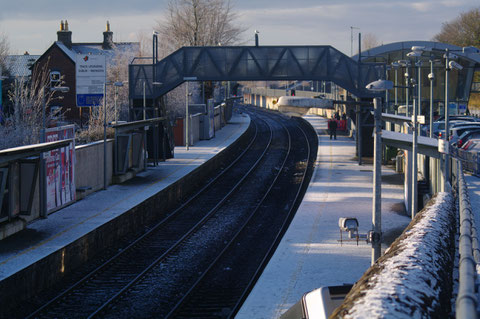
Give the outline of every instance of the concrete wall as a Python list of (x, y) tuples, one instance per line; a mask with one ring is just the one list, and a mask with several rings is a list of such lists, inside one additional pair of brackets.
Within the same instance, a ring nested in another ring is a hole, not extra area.
[(200, 139), (200, 116), (202, 116), (201, 112), (196, 114), (192, 115), (191, 116), (189, 124), (190, 145), (195, 145)]
[[(24, 301), (30, 299), (36, 294), (50, 287), (69, 274), (78, 266), (94, 257), (101, 251), (114, 243), (127, 234), (135, 233), (149, 225), (164, 218), (170, 209), (178, 205), (178, 199), (183, 197), (197, 189), (200, 182), (220, 169), (222, 164), (230, 159), (235, 150), (245, 147), (253, 135), (253, 129), (251, 125), (236, 141), (208, 161), (166, 188), (123, 214), (89, 233), (56, 252), (51, 254), (40, 261), (22, 270), (0, 282), (0, 291), (9, 291), (9, 294), (0, 298), (0, 307), (4, 308), (15, 306)], [(58, 265), (64, 265), (63, 269)], [(99, 151), (96, 146), (92, 146)]]
[[(76, 156), (75, 169), (75, 182), (77, 190), (77, 199), (81, 199), (87, 195), (103, 188), (104, 184), (104, 145), (102, 140), (88, 144), (75, 147)], [(110, 138), (107, 142), (107, 185), (112, 184), (113, 168), (113, 152), (114, 140)]]

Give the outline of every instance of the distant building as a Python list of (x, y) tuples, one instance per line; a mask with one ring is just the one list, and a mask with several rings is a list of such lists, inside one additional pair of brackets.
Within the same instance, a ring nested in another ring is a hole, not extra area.
[(81, 109), (86, 109), (77, 106), (76, 91), (77, 78), (76, 71), (76, 62), (78, 54), (85, 55), (105, 55), (107, 60), (107, 68), (117, 54), (131, 54), (132, 58), (137, 55), (140, 47), (138, 42), (125, 42), (117, 43), (113, 41), (113, 33), (110, 29), (110, 25), (107, 20), (106, 30), (103, 34), (103, 42), (95, 43), (76, 43), (72, 42), (72, 31), (69, 30), (68, 21), (60, 22), (60, 29), (57, 33), (57, 40), (37, 59), (32, 68), (33, 72), (33, 80), (37, 77), (41, 76), (41, 70), (48, 70), (52, 84), (56, 84), (60, 79), (64, 80), (62, 86), (66, 86), (70, 89), (68, 93), (57, 93), (63, 95), (63, 100), (55, 99), (55, 105), (51, 105), (47, 106), (47, 111), (53, 108), (60, 108), (63, 115), (63, 120), (70, 123), (82, 124), (88, 119), (89, 113), (89, 107), (83, 113)]
[(41, 55), (30, 55), (27, 51), (22, 55), (10, 55), (6, 57), (6, 65), (9, 78), (31, 77), (31, 69), (34, 64)]
[[(424, 62), (420, 64), (421, 72), (421, 105), (420, 114), (429, 115), (430, 97), (433, 103), (434, 118), (445, 114), (445, 61), (444, 56), (446, 48), (456, 56), (457, 63), (463, 66), (463, 70), (453, 70), (449, 72), (449, 113), (454, 114), (462, 114), (467, 113), (480, 115), (480, 49), (472, 47), (464, 48), (448, 44), (428, 41), (406, 41), (382, 45), (362, 52), (361, 56), (362, 62), (376, 62), (380, 65), (385, 63), (390, 66), (387, 70), (387, 78), (393, 81), (398, 88), (396, 96), (394, 90), (390, 90), (389, 99), (389, 112), (397, 111), (404, 114), (406, 110), (405, 105), (409, 104), (409, 114), (411, 114), (413, 105), (412, 99), (417, 93), (418, 86), (412, 91), (411, 87), (406, 93), (405, 85), (408, 78), (412, 86), (412, 79), (418, 80), (418, 69), (415, 58), (410, 58), (406, 55), (412, 51), (412, 47), (425, 48), (425, 53), (416, 59)], [(430, 96), (430, 85), (433, 85), (433, 97)], [(432, 72), (434, 76), (431, 82), (428, 75)], [(351, 58), (358, 60), (358, 55)], [(407, 104), (406, 100), (407, 95), (409, 100)], [(397, 105), (393, 102), (397, 100)]]

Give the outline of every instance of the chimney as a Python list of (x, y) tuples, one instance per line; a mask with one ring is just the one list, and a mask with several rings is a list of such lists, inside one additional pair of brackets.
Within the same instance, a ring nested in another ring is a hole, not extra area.
[(66, 45), (70, 50), (72, 46), (72, 32), (68, 30), (68, 22), (66, 19), (64, 24), (63, 19), (60, 24), (60, 29), (61, 30), (57, 31), (57, 37), (58, 41), (64, 43), (62, 44)]
[(115, 46), (113, 42), (113, 32), (110, 31), (110, 25), (108, 20), (106, 26), (106, 30), (107, 31), (103, 32), (104, 39), (103, 41), (102, 48), (105, 50), (110, 50), (114, 48)]

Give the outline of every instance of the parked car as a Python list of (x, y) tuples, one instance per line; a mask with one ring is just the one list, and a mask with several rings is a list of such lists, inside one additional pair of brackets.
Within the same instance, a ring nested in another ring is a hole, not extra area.
[[(443, 121), (433, 122), (434, 126), (434, 136), (439, 137), (437, 138), (442, 138), (443, 135), (445, 131), (445, 122)], [(465, 123), (464, 121), (454, 120), (450, 121), (449, 122), (449, 127), (451, 128), (455, 125), (462, 124), (460, 123)], [(438, 123), (437, 126), (436, 130), (435, 128), (435, 123)]]
[(480, 152), (480, 139), (476, 138), (471, 138), (473, 139), (468, 140), (462, 147), (463, 150), (468, 151), (476, 152)]
[(465, 126), (461, 125), (463, 126), (455, 126), (450, 129), (449, 140), (452, 145), (456, 145), (457, 142), (459, 138), (464, 132), (469, 131), (479, 131), (480, 133), (480, 125), (471, 125)]
[(460, 148), (470, 139), (476, 138), (480, 138), (480, 131), (476, 130), (472, 130), (474, 131), (467, 131), (465, 132), (461, 135), (456, 143), (456, 145), (459, 149)]
[[(449, 121), (456, 120), (467, 121), (476, 122), (480, 121), (480, 118), (477, 118), (472, 116), (462, 115), (449, 115)], [(441, 116), (435, 120), (439, 121), (444, 121), (445, 117), (444, 116)]]

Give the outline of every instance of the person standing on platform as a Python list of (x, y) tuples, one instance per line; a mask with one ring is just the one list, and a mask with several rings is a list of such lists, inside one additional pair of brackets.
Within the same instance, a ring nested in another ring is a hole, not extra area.
[(336, 135), (337, 123), (334, 117), (328, 121), (328, 128), (330, 136), (330, 139), (332, 139), (332, 135), (336, 141)]

